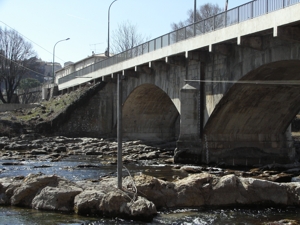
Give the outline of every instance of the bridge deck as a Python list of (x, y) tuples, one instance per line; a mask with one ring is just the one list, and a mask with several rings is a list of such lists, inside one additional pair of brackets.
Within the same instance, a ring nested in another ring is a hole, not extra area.
[[(110, 76), (117, 73), (124, 73), (125, 70), (132, 69), (136, 71), (138, 66), (143, 65), (147, 65), (151, 68), (151, 62), (161, 60), (168, 62), (168, 57), (181, 54), (188, 58), (190, 52), (198, 50), (214, 51), (214, 46), (218, 44), (227, 43), (232, 43), (240, 45), (244, 37), (255, 35), (258, 36), (262, 32), (268, 31), (273, 33), (275, 38), (278, 34), (278, 28), (295, 23), (300, 23), (300, 0), (256, 0), (248, 3), (228, 11), (173, 32), (165, 35), (132, 49), (100, 62), (87, 68), (81, 70), (58, 79), (58, 86), (59, 90), (63, 90), (75, 86), (106, 76)], [(195, 25), (196, 29), (192, 32)], [(89, 73), (84, 71), (90, 71)]]

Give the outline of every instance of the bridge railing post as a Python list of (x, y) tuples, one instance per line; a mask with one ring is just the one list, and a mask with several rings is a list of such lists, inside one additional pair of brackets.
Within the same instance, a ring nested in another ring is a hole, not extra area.
[(237, 10), (237, 23), (240, 23), (239, 13), (240, 9), (240, 7), (238, 7)]
[(252, 4), (254, 4), (252, 0), (251, 5), (251, 18), (253, 18), (253, 11), (254, 5)]

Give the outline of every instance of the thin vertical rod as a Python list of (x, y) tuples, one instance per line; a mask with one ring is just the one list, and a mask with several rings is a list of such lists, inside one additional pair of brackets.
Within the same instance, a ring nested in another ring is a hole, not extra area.
[(196, 13), (197, 15), (196, 11), (197, 12), (196, 8), (197, 2), (197, 0), (194, 0), (194, 11), (193, 20), (194, 26), (193, 24), (194, 28), (193, 26), (194, 30), (194, 36), (196, 36), (196, 23), (195, 25), (196, 21)]
[(122, 161), (122, 80), (121, 78), (122, 74), (118, 74), (117, 91), (117, 139), (118, 143), (117, 162), (117, 169), (118, 187), (120, 189), (122, 189), (122, 166), (123, 168)]
[(113, 3), (117, 1), (118, 0), (114, 0), (110, 5), (108, 11), (108, 42), (107, 53), (107, 57), (110, 57), (110, 9)]
[(194, 0), (194, 16), (193, 21), (195, 24), (196, 20), (196, 13), (197, 11), (196, 10), (197, 0)]

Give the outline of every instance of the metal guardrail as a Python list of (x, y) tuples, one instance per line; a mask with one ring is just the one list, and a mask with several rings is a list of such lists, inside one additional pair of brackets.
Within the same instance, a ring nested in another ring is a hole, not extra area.
[(206, 19), (187, 26), (154, 39), (111, 57), (98, 62), (75, 72), (58, 79), (58, 83), (61, 84), (67, 82), (77, 77), (83, 76), (90, 73), (98, 70), (124, 61), (162, 48), (184, 40), (223, 28), (272, 12), (295, 4), (300, 3), (300, 0), (255, 0), (221, 13)]

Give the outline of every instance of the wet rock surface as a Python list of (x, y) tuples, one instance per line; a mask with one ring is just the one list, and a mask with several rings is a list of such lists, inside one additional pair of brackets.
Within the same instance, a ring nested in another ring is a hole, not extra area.
[[(14, 160), (19, 161), (28, 159), (49, 160), (58, 160), (64, 157), (67, 157), (71, 155), (91, 155), (99, 158), (103, 157), (108, 159), (108, 163), (115, 163), (117, 152), (117, 143), (113, 140), (109, 140), (93, 138), (69, 138), (60, 136), (54, 137), (47, 137), (39, 136), (32, 140), (32, 135), (23, 135), (18, 138), (14, 137), (15, 138), (0, 137), (0, 142), (3, 150), (0, 153), (0, 159), (5, 160)], [(173, 157), (173, 152), (175, 147), (175, 143), (167, 143), (163, 142), (159, 143), (144, 143), (136, 141), (128, 141), (123, 143), (123, 160), (125, 164), (129, 162), (135, 162), (139, 160), (151, 160), (156, 159), (162, 162)], [(155, 144), (155, 147), (150, 146)]]
[[(24, 134), (18, 137), (0, 137), (0, 145), (2, 149), (0, 152), (0, 160), (10, 160), (1, 164), (7, 166), (13, 166), (24, 165), (23, 161), (29, 160), (46, 161), (56, 162), (68, 157), (76, 155), (81, 156), (90, 156), (100, 161), (104, 164), (111, 165), (116, 165), (117, 151), (117, 142), (113, 139), (83, 138), (70, 138), (61, 136), (47, 137), (36, 134)], [(241, 177), (251, 177), (259, 179), (282, 183), (300, 180), (300, 163), (298, 162), (283, 165), (274, 163), (269, 165), (259, 165), (255, 168), (233, 168), (215, 165), (216, 166), (178, 165), (173, 164), (173, 157), (176, 146), (176, 142), (151, 142), (145, 143), (141, 141), (123, 141), (123, 164), (136, 164), (144, 162), (154, 165), (163, 164), (172, 166), (174, 171), (180, 171), (183, 176), (179, 177), (172, 177), (176, 179), (184, 177), (190, 174), (206, 172), (220, 176), (231, 174)], [(91, 168), (101, 166), (91, 163), (78, 164), (76, 168)], [(42, 165), (38, 167), (46, 167), (50, 165)]]
[[(117, 179), (109, 174), (91, 180), (71, 181), (56, 175), (30, 174), (25, 176), (5, 177), (0, 178), (0, 205), (9, 205), (22, 206), (37, 209), (71, 212), (83, 215), (96, 215), (150, 221), (156, 214), (158, 210), (168, 208), (179, 208), (209, 206), (264, 205), (286, 206), (290, 205), (298, 206), (300, 197), (300, 163), (286, 165), (274, 164), (262, 166), (255, 168), (228, 168), (173, 164), (173, 154), (176, 147), (175, 143), (144, 143), (140, 141), (123, 141), (123, 163), (127, 165), (146, 162), (152, 165), (166, 164), (172, 167), (172, 171), (176, 171), (182, 176), (173, 176), (170, 180), (162, 176), (151, 176), (143, 174), (137, 174), (132, 177), (124, 177), (122, 190), (117, 188)], [(28, 160), (46, 162), (34, 168), (47, 168), (46, 161), (57, 162), (69, 157), (85, 155), (101, 160), (109, 165), (115, 165), (117, 154), (117, 142), (111, 139), (83, 138), (69, 138), (61, 136), (47, 137), (34, 134), (11, 138), (0, 137), (1, 148), (0, 157), (1, 161), (10, 160), (1, 164), (7, 166), (21, 166)], [(102, 166), (88, 162), (79, 164), (73, 168), (63, 168), (69, 170), (88, 168), (98, 168)], [(273, 224), (281, 224), (281, 220)]]
[[(122, 189), (117, 188), (117, 178), (113, 177), (106, 177), (96, 182), (88, 181), (71, 182), (63, 178), (53, 175), (31, 174), (23, 178), (0, 178), (0, 205), (6, 205), (25, 206), (30, 208), (59, 211), (72, 212), (83, 215), (94, 215), (147, 221), (151, 221), (159, 209), (183, 208), (187, 208), (207, 206), (220, 207), (243, 205), (248, 206), (297, 206), (300, 202), (300, 183), (296, 182), (284, 183), (278, 183), (252, 178), (248, 178), (238, 177), (233, 174), (220, 177), (207, 173), (201, 173), (192, 175), (177, 181), (164, 181), (154, 177), (142, 174), (131, 177), (125, 177), (122, 185)], [(273, 224), (282, 224), (281, 220)]]

